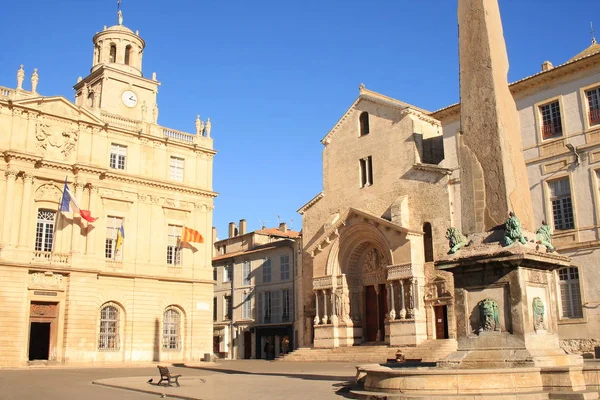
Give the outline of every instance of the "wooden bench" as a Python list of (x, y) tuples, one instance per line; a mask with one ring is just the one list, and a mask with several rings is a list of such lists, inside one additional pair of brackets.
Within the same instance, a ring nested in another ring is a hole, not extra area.
[(160, 365), (156, 367), (160, 370), (159, 371), (161, 376), (160, 380), (158, 383), (159, 386), (164, 381), (166, 381), (165, 386), (171, 386), (171, 383), (175, 383), (179, 388), (180, 386), (179, 382), (178, 384), (178, 378), (182, 376), (179, 374), (175, 375), (170, 373), (167, 367), (165, 366), (160, 366)]

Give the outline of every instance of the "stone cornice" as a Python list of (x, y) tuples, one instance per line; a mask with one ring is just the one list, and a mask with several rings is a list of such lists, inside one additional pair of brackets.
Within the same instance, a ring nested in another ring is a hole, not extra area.
[(199, 279), (179, 277), (164, 275), (157, 275), (137, 274), (118, 272), (108, 270), (92, 269), (86, 269), (69, 266), (62, 267), (57, 265), (47, 264), (34, 265), (27, 263), (18, 263), (5, 260), (1, 260), (0, 265), (29, 269), (29, 270), (34, 271), (44, 272), (48, 271), (58, 273), (62, 273), (67, 275), (74, 272), (79, 273), (85, 273), (100, 276), (107, 276), (123, 278), (136, 279), (134, 278), (161, 281), (187, 283), (200, 283), (213, 285), (215, 281), (208, 279)]
[(141, 177), (121, 174), (114, 172), (107, 172), (102, 175), (102, 179), (125, 182), (163, 189), (180, 192), (201, 196), (209, 197), (213, 198), (217, 196), (218, 192), (198, 189), (191, 186), (174, 184), (174, 183), (163, 181), (146, 179)]
[(299, 209), (296, 211), (300, 214), (303, 215), (305, 211), (306, 211), (316, 203), (322, 198), (324, 197), (324, 192), (322, 191), (310, 200), (304, 205)]
[(441, 167), (437, 165), (432, 164), (428, 164), (418, 163), (413, 165), (413, 169), (420, 170), (430, 172), (439, 173), (445, 175), (449, 175), (453, 174), (451, 169)]
[(407, 107), (401, 111), (401, 115), (410, 115), (414, 116), (420, 120), (427, 122), (431, 124), (440, 127), (442, 123), (438, 120), (429, 116), (429, 115), (425, 114), (417, 109), (414, 109), (410, 107)]
[(40, 156), (32, 153), (24, 152), (13, 150), (7, 150), (2, 153), (7, 163), (10, 163), (11, 160), (18, 160), (30, 162), (35, 163), (42, 161), (43, 158)]
[[(556, 66), (548, 71), (541, 71), (535, 74), (528, 76), (509, 84), (509, 88), (514, 97), (518, 97), (519, 94), (529, 89), (535, 88), (564, 77), (595, 66), (600, 65), (600, 52), (599, 52)], [(430, 114), (433, 117), (440, 120), (446, 120), (452, 117), (460, 115), (460, 103), (456, 103), (435, 111)]]

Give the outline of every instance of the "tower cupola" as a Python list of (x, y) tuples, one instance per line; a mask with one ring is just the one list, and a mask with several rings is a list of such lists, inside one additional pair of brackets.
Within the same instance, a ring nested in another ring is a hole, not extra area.
[(98, 69), (101, 65), (105, 65), (139, 76), (143, 76), (142, 71), (142, 57), (145, 46), (145, 42), (139, 35), (137, 31), (135, 33), (130, 29), (123, 25), (123, 17), (120, 9), (118, 12), (118, 24), (104, 29), (93, 37), (94, 49), (93, 65), (91, 71), (92, 72)]

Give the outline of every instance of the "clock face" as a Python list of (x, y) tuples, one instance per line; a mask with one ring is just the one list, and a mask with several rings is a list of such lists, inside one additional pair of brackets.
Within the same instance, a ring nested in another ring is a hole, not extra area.
[(132, 91), (131, 90), (127, 90), (122, 93), (122, 100), (125, 105), (130, 108), (135, 107), (138, 101), (137, 95)]

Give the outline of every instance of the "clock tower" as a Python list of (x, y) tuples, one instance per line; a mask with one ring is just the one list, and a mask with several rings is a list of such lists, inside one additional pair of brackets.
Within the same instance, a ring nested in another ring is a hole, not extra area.
[(104, 29), (93, 37), (94, 50), (92, 66), (90, 74), (84, 78), (80, 78), (74, 87), (75, 91), (75, 104), (89, 109), (95, 113), (110, 114), (135, 120), (157, 123), (158, 115), (158, 109), (156, 99), (159, 84), (154, 73), (152, 79), (144, 78), (142, 71), (142, 57), (146, 42), (135, 32), (124, 26), (122, 14), (119, 9), (118, 18), (118, 24)]

